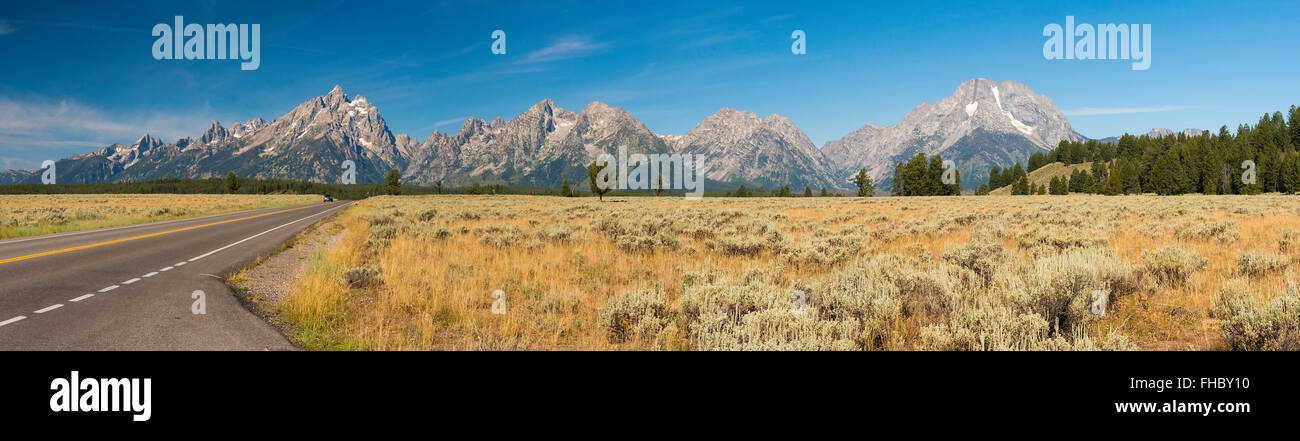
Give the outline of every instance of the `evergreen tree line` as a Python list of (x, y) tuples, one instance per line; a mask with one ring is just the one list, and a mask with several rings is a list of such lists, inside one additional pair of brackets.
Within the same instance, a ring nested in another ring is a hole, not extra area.
[[(1194, 193), (1211, 194), (1255, 194), (1269, 192), (1300, 192), (1300, 107), (1292, 106), (1286, 116), (1281, 111), (1263, 115), (1255, 125), (1240, 124), (1234, 133), (1223, 125), (1216, 134), (1206, 132), (1199, 136), (1188, 136), (1182, 133), (1156, 138), (1126, 134), (1113, 143), (1095, 141), (1063, 141), (1049, 152), (1035, 154), (1028, 158), (1028, 168), (1022, 170), (1018, 162), (1013, 169), (1003, 170), (996, 166), (990, 171), (989, 190), (1012, 185), (1012, 194), (1040, 194), (1040, 190), (1053, 194), (1073, 192), (1105, 194), (1131, 194), (1152, 193), (1167, 195)], [(1092, 162), (1088, 170), (1074, 170), (1069, 177), (1061, 177), (1043, 189), (1028, 183), (1027, 174), (1055, 161), (1070, 165)]]
[(810, 186), (805, 186), (801, 193), (797, 194), (791, 191), (788, 185), (775, 190), (768, 190), (760, 187), (751, 189), (742, 184), (734, 190), (725, 192), (723, 195), (727, 197), (837, 197), (841, 195), (828, 191), (827, 187), (822, 187), (819, 192), (814, 192)]
[(465, 187), (451, 188), (436, 184), (432, 186), (420, 186), (391, 181), (384, 183), (345, 185), (289, 180), (234, 178), (228, 175), (224, 178), (196, 179), (168, 178), (138, 182), (120, 182), (85, 184), (57, 184), (53, 185), (29, 184), (0, 185), (0, 194), (331, 194), (337, 199), (356, 200), (389, 193), (418, 195), (425, 194), (512, 194), (551, 195), (558, 194), (555, 190), (536, 187), (513, 187), (496, 184), (483, 184), (475, 183)]
[(910, 159), (896, 165), (894, 173), (892, 194), (898, 196), (961, 195), (960, 173), (954, 169), (951, 183), (944, 183), (943, 179), (945, 171), (942, 158), (939, 154), (928, 159), (924, 153), (918, 153)]

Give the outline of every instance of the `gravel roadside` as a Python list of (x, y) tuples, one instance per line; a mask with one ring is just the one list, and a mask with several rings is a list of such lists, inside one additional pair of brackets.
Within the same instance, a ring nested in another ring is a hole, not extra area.
[(306, 270), (314, 253), (324, 251), (337, 244), (343, 236), (344, 229), (331, 219), (321, 224), (315, 225), (292, 240), (279, 250), (258, 260), (245, 269), (231, 276), (227, 281), (241, 302), (247, 309), (265, 320), (293, 342), (293, 327), (281, 321), (275, 308), (287, 295)]

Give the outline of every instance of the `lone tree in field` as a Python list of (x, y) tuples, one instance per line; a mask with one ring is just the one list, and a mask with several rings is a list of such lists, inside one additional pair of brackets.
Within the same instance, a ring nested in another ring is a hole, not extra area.
[(871, 179), (867, 174), (865, 168), (861, 168), (855, 178), (854, 181), (858, 188), (857, 196), (862, 197), (868, 197), (874, 195), (875, 188)]
[(560, 192), (562, 196), (567, 197), (572, 197), (573, 195), (569, 182), (568, 182), (567, 178), (563, 180), (562, 185)]
[(813, 196), (812, 191), (810, 187), (806, 186), (804, 190), (804, 192), (803, 196), (806, 197), (811, 197)]
[(391, 169), (387, 174), (385, 178), (385, 182), (383, 186), (384, 190), (387, 195), (401, 195), (401, 189), (400, 172), (396, 169)]
[(657, 177), (657, 182), (656, 187), (654, 190), (654, 195), (659, 197), (663, 189), (663, 174), (658, 174)]
[(587, 168), (587, 172), (589, 180), (589, 184), (591, 191), (597, 195), (602, 202), (603, 200), (603, 194), (607, 193), (611, 190), (608, 188), (602, 188), (597, 181), (597, 177), (604, 168), (608, 167), (608, 163), (602, 164), (598, 164), (598, 161), (593, 161)]
[(443, 190), (443, 184), (441, 180), (437, 180), (435, 184), (435, 190), (437, 194), (441, 194)]
[(225, 179), (225, 183), (227, 192), (233, 194), (239, 189), (240, 185), (237, 176), (233, 171), (228, 173), (227, 177)]

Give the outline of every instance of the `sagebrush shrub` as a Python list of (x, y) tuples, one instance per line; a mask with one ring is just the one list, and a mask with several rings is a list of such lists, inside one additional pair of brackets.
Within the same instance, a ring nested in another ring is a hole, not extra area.
[(1220, 332), (1224, 341), (1231, 350), (1282, 350), (1291, 351), (1300, 350), (1300, 295), (1292, 289), (1266, 302), (1256, 299), (1246, 283), (1240, 280), (1233, 280), (1221, 289), (1219, 302), (1211, 309), (1211, 316), (1223, 320)]
[(944, 252), (942, 256), (945, 261), (968, 269), (979, 275), (986, 280), (990, 280), (1005, 258), (1005, 253), (1001, 244), (993, 242), (972, 242), (952, 246)]
[(1257, 277), (1282, 271), (1286, 269), (1291, 263), (1290, 259), (1285, 256), (1275, 255), (1253, 251), (1247, 251), (1238, 255), (1236, 259), (1238, 270), (1241, 274), (1253, 277)]
[(667, 308), (666, 301), (662, 293), (656, 290), (641, 290), (637, 291), (624, 291), (600, 308), (599, 316), (601, 325), (608, 331), (610, 340), (614, 342), (625, 342), (631, 340), (642, 340), (655, 337), (663, 328), (667, 320)]
[(1166, 283), (1176, 286), (1180, 286), (1186, 283), (1193, 273), (1203, 268), (1208, 260), (1201, 257), (1196, 253), (1177, 246), (1167, 246), (1154, 250), (1144, 250), (1142, 254), (1143, 268), (1161, 283)]

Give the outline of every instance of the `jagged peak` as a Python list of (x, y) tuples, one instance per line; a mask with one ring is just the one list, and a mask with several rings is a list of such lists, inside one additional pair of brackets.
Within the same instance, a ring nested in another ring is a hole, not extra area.
[(584, 111), (598, 111), (610, 109), (615, 108), (603, 102), (594, 100), (590, 102), (585, 106)]
[(345, 94), (341, 86), (336, 84), (326, 95), (345, 95)]
[(537, 103), (530, 107), (526, 113), (529, 113), (537, 111), (549, 113), (553, 113), (557, 107), (553, 101), (549, 98), (545, 98)]
[(770, 122), (791, 123), (792, 125), (792, 120), (786, 117), (779, 114), (774, 113), (762, 119), (766, 122)]
[(729, 107), (724, 107), (713, 114), (708, 118), (734, 118), (759, 119), (758, 115), (752, 112)]
[(155, 147), (162, 144), (161, 141), (153, 137), (150, 134), (146, 133), (140, 137), (133, 146), (139, 147), (150, 148)]
[(483, 126), (486, 124), (484, 120), (474, 117), (468, 117), (462, 124), (460, 131), (458, 132), (458, 136), (472, 136), (482, 131)]

